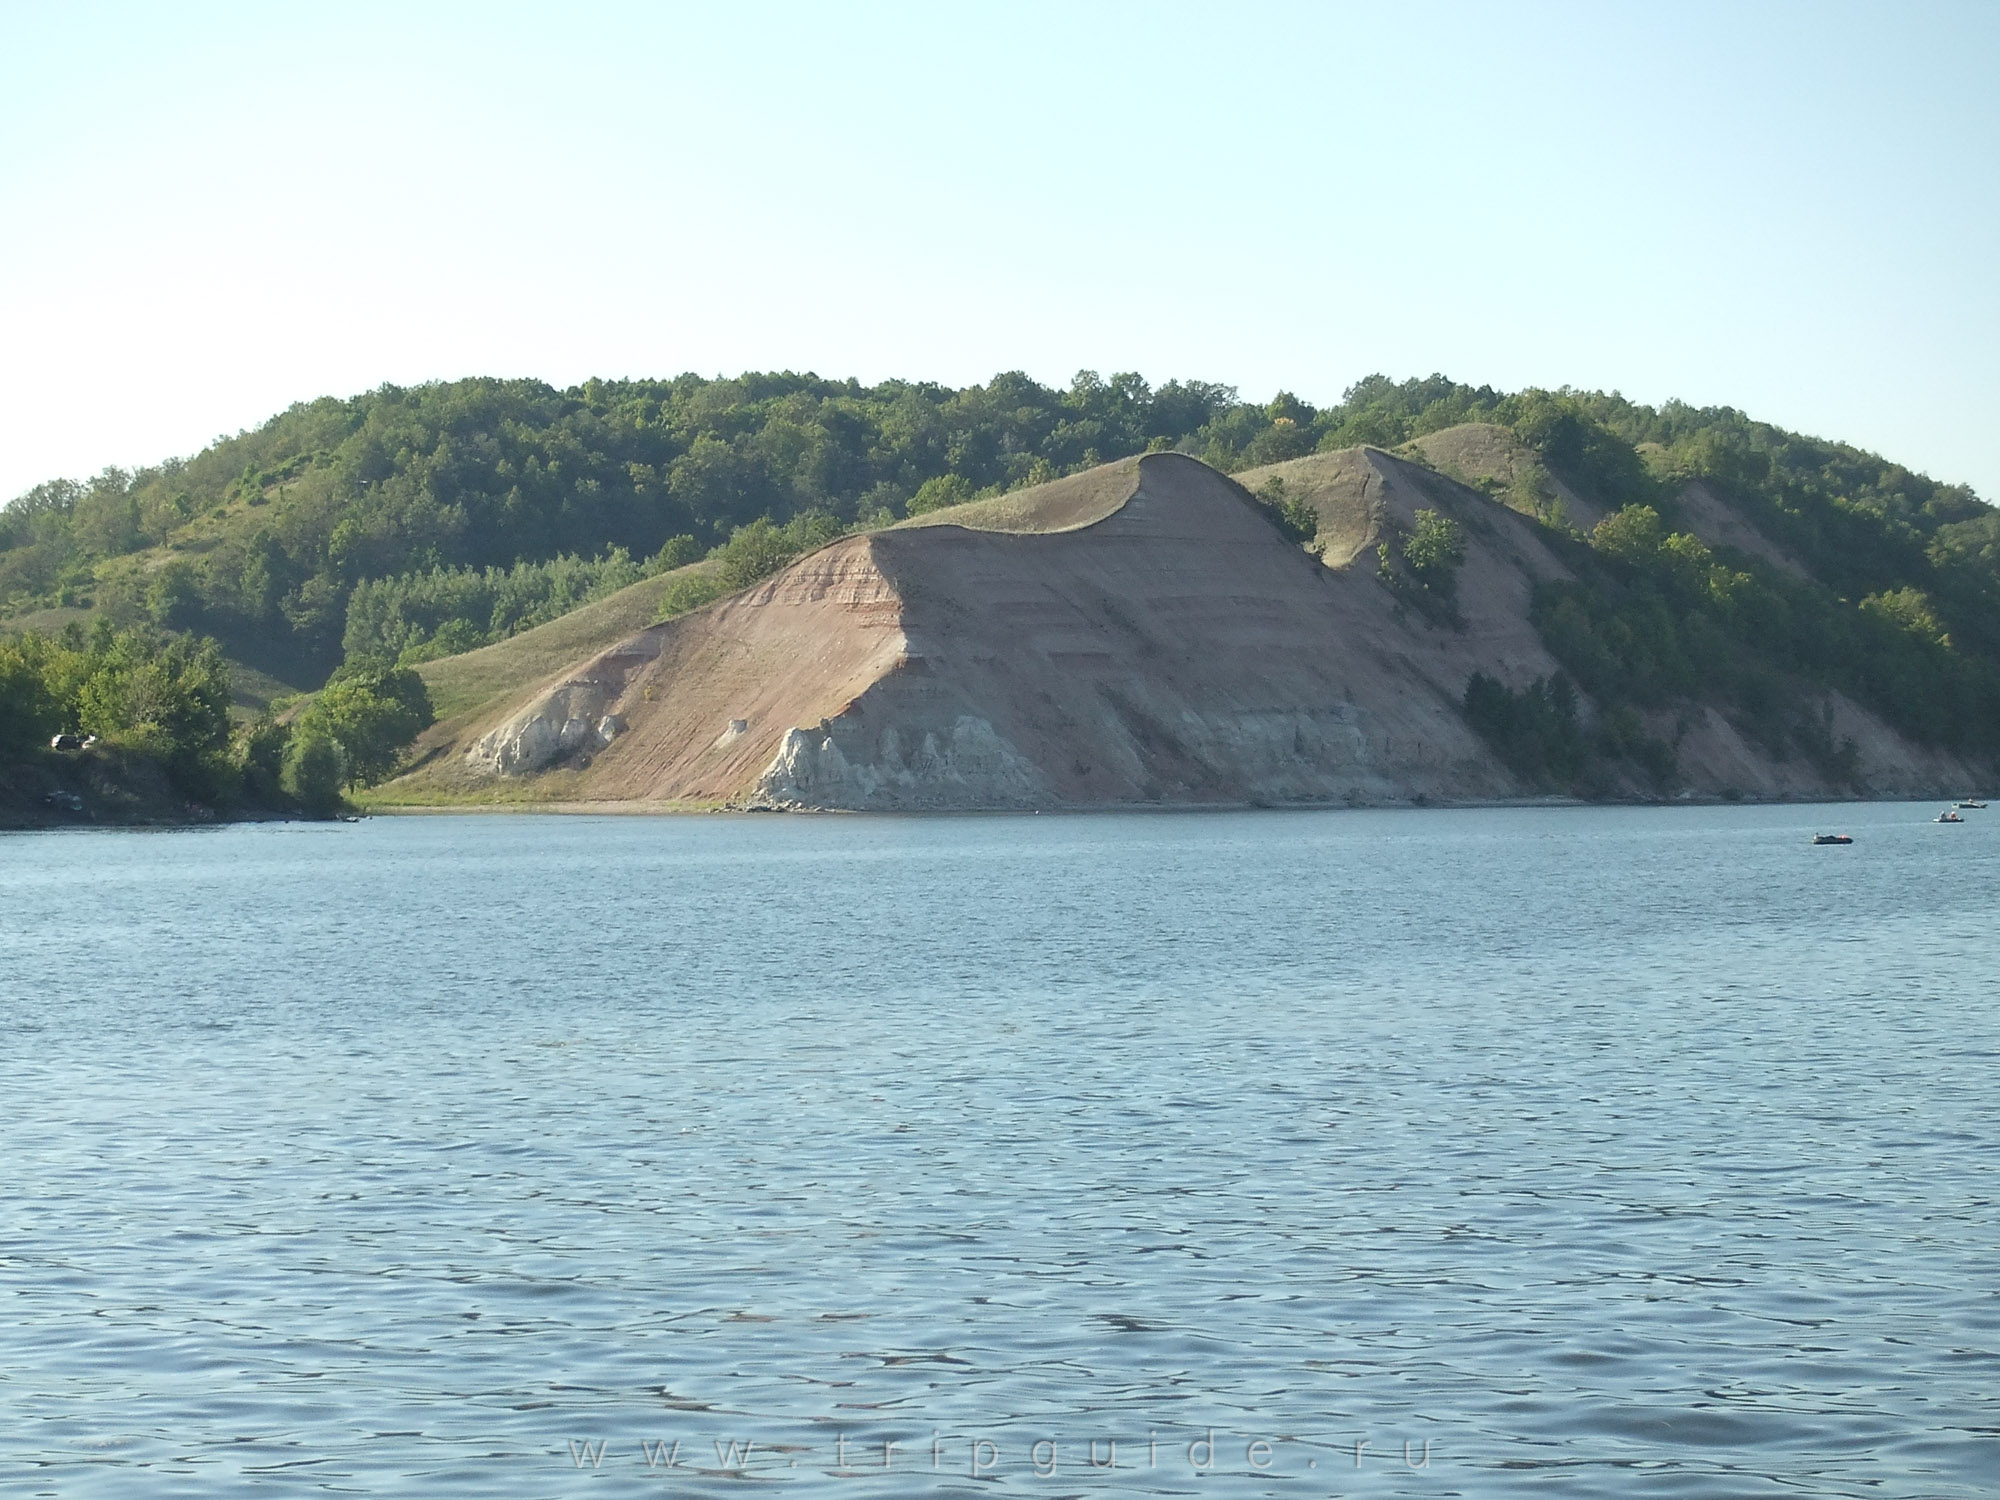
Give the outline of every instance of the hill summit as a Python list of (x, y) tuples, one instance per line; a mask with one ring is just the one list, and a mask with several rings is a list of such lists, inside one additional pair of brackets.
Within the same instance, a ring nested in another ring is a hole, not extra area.
[[(386, 796), (537, 794), (580, 803), (908, 810), (1071, 808), (1141, 805), (1358, 804), (1523, 797), (1554, 789), (1540, 766), (1510, 754), (1509, 725), (1481, 720), (1480, 683), (1505, 715), (1542, 713), (1603, 796), (1803, 797), (1912, 794), (1971, 784), (1975, 771), (1959, 757), (1914, 743), (1838, 690), (1813, 696), (1827, 755), (1773, 755), (1713, 707), (1680, 704), (1634, 715), (1574, 692), (1533, 620), (1538, 594), (1576, 582), (1588, 548), (1475, 486), (1366, 446), (1225, 475), (1184, 454), (1156, 453), (831, 543), (729, 600), (630, 634), (525, 692), (439, 726), (422, 746), (426, 761)], [(1690, 497), (1686, 512), (1722, 546), (1784, 556), (1729, 513)], [(1453, 537), (1449, 569), (1427, 583), (1407, 555), (1424, 528)], [(1493, 436), (1462, 432), (1444, 446), (1465, 449)]]
[[(1011, 373), (965, 389), (787, 373), (610, 382), (459, 381), (306, 402), (184, 461), (38, 486), (0, 511), (0, 730), (13, 758), (67, 728), (180, 771), (179, 795), (220, 805), (306, 754), (286, 700), (344, 683), (314, 725), (346, 724), (314, 764), (354, 786), (400, 770), (385, 796), (408, 800), (915, 807), (1343, 802), (1452, 797), (1792, 797), (1962, 791), (2000, 757), (2000, 515), (1971, 492), (1845, 445), (1787, 432), (1728, 409), (1638, 405), (1615, 395), (1369, 378), (1323, 409), (1286, 394), (1250, 403), (1226, 386), (1082, 372), (1063, 390)], [(199, 734), (141, 685), (183, 658), (200, 666)], [(435, 712), (438, 721), (400, 762), (383, 736)]]

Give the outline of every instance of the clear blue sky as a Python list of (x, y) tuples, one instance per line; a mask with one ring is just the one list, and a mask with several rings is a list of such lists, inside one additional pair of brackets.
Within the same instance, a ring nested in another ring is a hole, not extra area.
[(0, 490), (194, 450), (302, 398), (475, 373), (580, 378), (777, 368), (971, 382), (1012, 367), (1061, 383), (1080, 367), (1226, 380), (1259, 400), (1283, 387), (1323, 404), (1367, 372), (1619, 389), (1639, 400), (1731, 404), (1783, 425), (1853, 441), (1999, 500), (2000, 5), (968, 5), (120, 6), (0, 0)]

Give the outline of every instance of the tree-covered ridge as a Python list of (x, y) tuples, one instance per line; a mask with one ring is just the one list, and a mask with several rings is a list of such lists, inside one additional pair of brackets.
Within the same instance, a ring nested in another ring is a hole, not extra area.
[(595, 382), (561, 392), (535, 381), (472, 380), (308, 402), (184, 462), (37, 487), (0, 513), (0, 606), (91, 602), (114, 614), (212, 630), (232, 642), (280, 633), (332, 660), (356, 583), (436, 568), (498, 568), (619, 549), (643, 559), (680, 534), (716, 544), (762, 516), (781, 524), (808, 510), (847, 520), (897, 517), (927, 481), (956, 476), (976, 493), (1037, 481), (1156, 445), (1228, 443), (1244, 408), (1226, 387), (1081, 376), (1062, 392), (1013, 374), (964, 390), (892, 381), (875, 387), (782, 373), (718, 380)]
[(1670, 531), (1654, 506), (1631, 503), (1563, 547), (1575, 581), (1545, 583), (1535, 593), (1530, 616), (1551, 652), (1592, 696), (1601, 713), (1597, 744), (1550, 735), (1551, 724), (1575, 730), (1574, 714), (1540, 715), (1541, 704), (1561, 707), (1558, 696), (1507, 695), (1488, 681), (1467, 687), (1467, 716), (1503, 750), (1519, 755), (1538, 742), (1539, 764), (1515, 770), (1567, 788), (1602, 776), (1581, 751), (1640, 759), (1660, 790), (1674, 781), (1671, 745), (1637, 732), (1641, 710), (1661, 721), (1700, 704), (1716, 708), (1776, 761), (1802, 755), (1835, 784), (1853, 779), (1855, 750), (1835, 733), (1824, 689), (1845, 693), (1916, 741), (1988, 759), (2000, 748), (2000, 662), (1991, 653), (1955, 647), (1930, 595), (1907, 585), (1849, 601), (1819, 582), (1754, 558), (1723, 555), (1690, 532)]
[[(1668, 535), (1680, 532), (1673, 499), (1689, 481), (1702, 481), (1813, 573), (1790, 617), (1836, 619), (1814, 641), (1880, 643), (1852, 619), (1864, 605), (1935, 622), (1941, 650), (1961, 660), (2000, 661), (2000, 517), (1963, 486), (1945, 485), (1857, 449), (1784, 431), (1725, 408), (1645, 407), (1613, 394), (1498, 390), (1447, 381), (1365, 379), (1324, 409), (1285, 393), (1259, 405), (1218, 384), (1081, 373), (1063, 390), (1011, 373), (965, 389), (893, 380), (874, 386), (796, 374), (590, 383), (560, 391), (538, 382), (476, 379), (303, 403), (184, 462), (38, 487), (0, 512), (0, 610), (87, 603), (109, 620), (217, 635), (232, 654), (316, 682), (345, 656), (410, 659), (498, 638), (630, 581), (718, 549), (718, 567), (677, 586), (668, 608), (687, 606), (828, 534), (1039, 481), (1146, 450), (1185, 450), (1226, 471), (1364, 443), (1393, 448), (1468, 421), (1506, 426), (1553, 475), (1604, 505), (1652, 507)], [(1635, 610), (1648, 587), (1631, 564), (1593, 573), (1591, 620)], [(1578, 610), (1546, 606), (1547, 628), (1576, 651)], [(1811, 658), (1818, 646), (1785, 650), (1788, 663)]]
[[(1530, 391), (1507, 397), (1452, 386), (1452, 394), (1430, 398), (1431, 382), (1381, 383), (1368, 420), (1389, 435), (1418, 436), (1466, 421), (1489, 419), (1511, 427), (1562, 479), (1609, 505), (1649, 504), (1673, 520), (1675, 494), (1690, 480), (1708, 485), (1838, 596), (1856, 600), (1873, 593), (1913, 586), (1935, 597), (1969, 643), (1976, 638), (1982, 651), (2000, 653), (2000, 515), (1965, 485), (1946, 484), (1845, 444), (1807, 437), (1750, 419), (1734, 409), (1639, 405), (1614, 394)], [(1371, 384), (1365, 381), (1348, 394), (1352, 402)]]
[[(305, 403), (181, 463), (39, 486), (0, 511), (0, 613), (58, 604), (95, 608), (96, 629), (17, 639), (0, 651), (0, 706), (21, 757), (59, 729), (99, 735), (107, 752), (152, 763), (191, 801), (331, 808), (342, 786), (379, 779), (430, 711), (408, 663), (503, 638), (652, 574), (679, 569), (657, 605), (662, 618), (742, 587), (834, 536), (1150, 450), (1185, 450), (1226, 471), (1369, 443), (1424, 460), (1426, 436), (1477, 421), (1505, 429), (1530, 469), (1613, 511), (1588, 537), (1525, 490), (1575, 577), (1537, 591), (1533, 622), (1596, 711), (1587, 721), (1569, 682), (1468, 684), (1466, 714), (1528, 781), (1591, 793), (1635, 765), (1664, 790), (1675, 776), (1668, 724), (1697, 704), (1722, 711), (1776, 757), (1803, 753), (1837, 775), (1846, 752), (1832, 735), (1821, 689), (1844, 691), (1917, 740), (1988, 758), (2000, 751), (2000, 516), (1973, 495), (1848, 446), (1788, 433), (1725, 408), (1647, 407), (1604, 393), (1524, 391), (1370, 377), (1323, 410), (1285, 394), (1255, 405), (1224, 386), (1083, 373), (1061, 391), (1012, 373), (964, 390), (895, 381), (873, 387), (790, 374), (550, 387), (535, 382), (472, 380)], [(1437, 515), (1381, 555), (1382, 576), (1436, 629), (1460, 628), (1451, 595), (1460, 547)], [(335, 678), (307, 712), (229, 730), (223, 660), (206, 635), (240, 659), (290, 665), (296, 681)], [(1678, 505), (1697, 481), (1803, 566), (1802, 575), (1701, 541)], [(1279, 524), (1310, 541), (1309, 512), (1275, 491), (1264, 496)]]

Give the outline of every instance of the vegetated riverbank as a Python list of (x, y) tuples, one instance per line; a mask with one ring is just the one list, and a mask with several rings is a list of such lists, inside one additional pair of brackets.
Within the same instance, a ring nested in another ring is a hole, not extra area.
[[(0, 623), (25, 630), (111, 625), (217, 638), (244, 703), (276, 710), (289, 685), (327, 684), (314, 707), (273, 712), (280, 731), (301, 730), (270, 774), (335, 791), (398, 774), (401, 803), (637, 802), (702, 807), (927, 809), (1456, 803), (1528, 799), (1786, 801), (1955, 794), (1992, 780), (2000, 743), (2000, 515), (1965, 488), (1723, 409), (1639, 406), (1615, 396), (1367, 379), (1322, 410), (1287, 396), (1248, 404), (1224, 387), (1083, 374), (1064, 392), (1010, 374), (965, 391), (779, 376), (547, 387), (475, 380), (300, 406), (181, 465), (38, 487), (0, 512)], [(441, 721), (407, 755), (352, 713), (357, 676), (414, 670)], [(112, 737), (168, 726), (140, 693), (78, 701), (68, 717)], [(172, 774), (196, 805), (224, 803), (181, 763)], [(16, 683), (0, 668), (0, 739)]]
[(350, 801), (339, 799), (309, 808), (279, 796), (266, 800), (246, 799), (240, 783), (223, 787), (224, 795), (210, 802), (189, 795), (155, 756), (124, 746), (100, 742), (78, 750), (53, 751), (0, 761), (0, 832), (72, 828), (191, 827), (222, 823), (333, 819), (354, 814)]
[(213, 822), (219, 816), (214, 808), (190, 800), (172, 785), (157, 760), (101, 743), (86, 749), (27, 756), (0, 763), (0, 829), (14, 830), (96, 825), (145, 826)]
[(118, 630), (101, 620), (89, 631), (74, 623), (53, 637), (30, 632), (0, 639), (0, 827), (30, 828), (82, 824), (148, 825), (281, 816), (335, 817), (345, 810), (344, 791), (378, 781), (398, 764), (403, 747), (432, 719), (427, 692), (413, 671), (376, 664), (346, 666), (314, 697), (251, 718), (234, 713), (226, 664), (216, 643), (145, 626)]

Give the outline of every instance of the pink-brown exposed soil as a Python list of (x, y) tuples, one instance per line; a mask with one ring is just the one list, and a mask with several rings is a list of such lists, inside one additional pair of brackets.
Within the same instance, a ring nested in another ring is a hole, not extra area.
[[(1243, 487), (1186, 456), (1157, 454), (972, 507), (911, 525), (837, 541), (737, 597), (637, 634), (441, 740), (409, 786), (436, 792), (538, 782), (566, 802), (943, 809), (1494, 799), (1528, 793), (1466, 726), (1457, 708), (1474, 670), (1516, 686), (1557, 671), (1527, 615), (1534, 585), (1565, 573), (1538, 523), (1424, 468), (1366, 449), (1300, 459), (1243, 477), (1259, 485), (1273, 477), (1320, 510), (1327, 563), (1285, 537)], [(1803, 765), (1774, 766), (1713, 713), (1670, 726), (1691, 792), (1798, 796), (1836, 794)], [(1377, 576), (1374, 544), (1409, 527), (1419, 507), (1454, 516), (1468, 536), (1453, 617)], [(1848, 703), (1835, 709), (1859, 747), (1869, 790), (1915, 794), (1967, 782), (1963, 766), (1912, 747)]]

